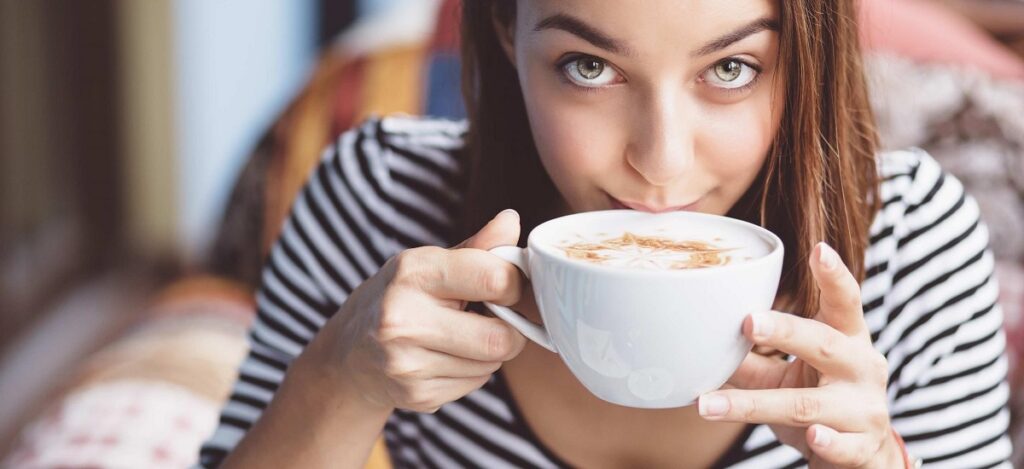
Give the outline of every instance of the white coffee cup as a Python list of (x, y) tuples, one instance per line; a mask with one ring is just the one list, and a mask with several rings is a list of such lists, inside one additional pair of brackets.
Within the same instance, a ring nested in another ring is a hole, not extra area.
[[(488, 308), (533, 341), (559, 355), (582, 384), (599, 398), (619, 405), (642, 408), (666, 408), (692, 405), (700, 394), (720, 388), (735, 371), (753, 345), (741, 334), (742, 321), (749, 313), (770, 310), (777, 292), (783, 257), (782, 240), (764, 228), (731, 218), (692, 212), (653, 214), (628, 210), (577, 213), (543, 223), (530, 233), (526, 249), (506, 245), (489, 251), (517, 266), (530, 279), (544, 326), (538, 326), (507, 307), (485, 303)], [(582, 234), (666, 233), (693, 241), (719, 239), (724, 248), (736, 244), (755, 255), (719, 266), (681, 270), (644, 270), (598, 264), (569, 258), (560, 246)]]

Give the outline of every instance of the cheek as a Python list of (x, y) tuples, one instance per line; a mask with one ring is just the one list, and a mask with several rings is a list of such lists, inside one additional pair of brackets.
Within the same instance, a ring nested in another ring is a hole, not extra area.
[(723, 205), (730, 208), (752, 184), (766, 159), (778, 130), (780, 116), (772, 111), (770, 94), (764, 97), (754, 96), (742, 103), (722, 108), (715, 113), (710, 114), (706, 120), (702, 137), (698, 143), (697, 154), (701, 156), (703, 168), (718, 181), (720, 190), (726, 198)]
[(760, 116), (753, 112), (739, 112), (735, 109), (728, 112), (720, 119), (710, 119), (707, 123), (704, 145), (698, 151), (698, 155), (709, 157), (711, 164), (706, 166), (710, 172), (723, 176), (735, 177), (759, 169), (771, 144), (772, 129)]
[(618, 138), (617, 131), (623, 127), (615, 121), (618, 113), (610, 112), (616, 103), (584, 99), (548, 74), (554, 73), (532, 64), (519, 72), (534, 141), (545, 168), (561, 194), (572, 209), (577, 211), (591, 209), (588, 202), (593, 200), (594, 181), (615, 167), (619, 159), (616, 152)]

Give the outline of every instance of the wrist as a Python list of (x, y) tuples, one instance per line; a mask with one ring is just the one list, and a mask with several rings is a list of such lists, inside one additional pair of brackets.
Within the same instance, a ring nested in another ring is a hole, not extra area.
[(225, 460), (224, 467), (362, 467), (390, 414), (390, 410), (366, 405), (354, 394), (344, 386), (338, 386), (330, 365), (304, 354), (292, 361), (280, 386), (274, 394), (273, 399), (253, 426)]
[(283, 387), (287, 387), (303, 394), (303, 399), (321, 403), (322, 408), (337, 410), (352, 418), (375, 420), (384, 419), (393, 412), (395, 408), (374, 402), (366, 397), (355, 381), (355, 376), (344, 363), (340, 364), (333, 360), (326, 359), (310, 347), (289, 366)]

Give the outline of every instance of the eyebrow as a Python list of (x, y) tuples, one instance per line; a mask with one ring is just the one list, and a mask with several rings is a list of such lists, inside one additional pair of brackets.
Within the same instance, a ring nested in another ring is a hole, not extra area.
[(534, 27), (534, 31), (538, 32), (547, 29), (555, 29), (565, 31), (579, 37), (597, 47), (616, 54), (629, 56), (634, 55), (621, 41), (614, 39), (579, 19), (563, 13), (560, 13), (546, 18), (541, 21)]
[(698, 57), (708, 55), (726, 48), (733, 44), (742, 40), (747, 37), (765, 30), (778, 31), (779, 27), (777, 21), (766, 17), (755, 20), (740, 28), (708, 43), (704, 46), (690, 54), (691, 56)]
[[(629, 56), (636, 55), (621, 41), (613, 38), (580, 19), (564, 13), (559, 13), (541, 20), (533, 29), (537, 32), (547, 29), (555, 29), (564, 31), (575, 35), (597, 47), (616, 54)], [(753, 21), (737, 29), (710, 42), (690, 54), (694, 57), (699, 57), (719, 51), (747, 37), (765, 30), (779, 31), (779, 26), (776, 20), (766, 17)]]

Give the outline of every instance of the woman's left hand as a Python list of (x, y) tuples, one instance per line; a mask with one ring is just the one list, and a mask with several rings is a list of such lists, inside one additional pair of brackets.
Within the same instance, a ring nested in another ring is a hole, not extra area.
[(873, 347), (863, 314), (859, 284), (835, 251), (823, 243), (819, 243), (811, 257), (811, 268), (820, 291), (820, 311), (811, 319), (776, 312), (751, 314), (743, 323), (743, 333), (756, 345), (773, 348), (796, 357), (792, 362), (751, 352), (728, 382), (734, 387), (701, 395), (697, 408), (706, 420), (768, 424), (780, 441), (799, 450), (812, 467), (903, 467), (902, 452), (890, 427), (886, 388), (889, 370), (886, 359)]

